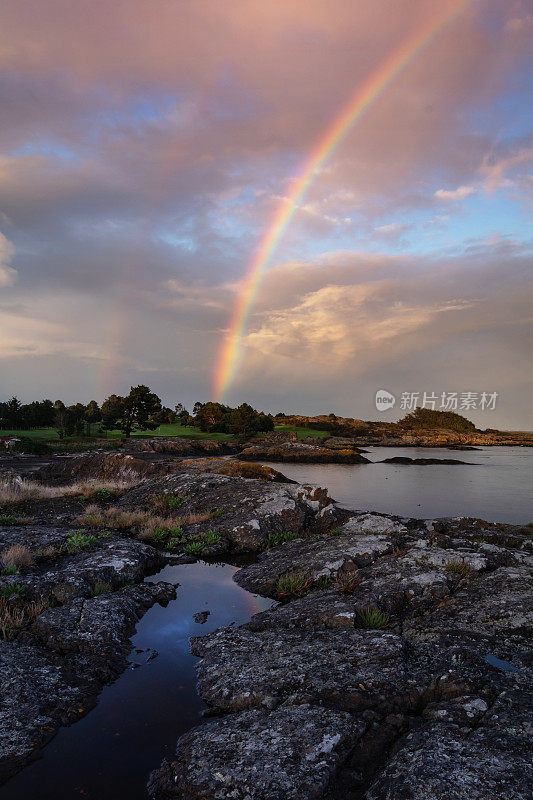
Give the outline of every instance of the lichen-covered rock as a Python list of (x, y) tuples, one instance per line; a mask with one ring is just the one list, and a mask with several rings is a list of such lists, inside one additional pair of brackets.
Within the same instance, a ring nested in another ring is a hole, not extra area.
[(330, 578), (335, 576), (339, 570), (351, 565), (353, 568), (366, 566), (388, 553), (392, 553), (394, 548), (393, 541), (384, 536), (365, 535), (357, 536), (351, 535), (329, 536), (325, 535), (291, 541), (261, 554), (255, 563), (240, 570), (235, 576), (236, 582), (248, 590), (268, 596), (276, 596), (276, 585), (280, 577), (288, 573), (298, 571), (303, 572), (316, 582), (321, 578)]
[(27, 633), (26, 638), (34, 641), (50, 650), (62, 653), (90, 653), (104, 659), (106, 669), (114, 662), (124, 657), (130, 649), (128, 638), (141, 615), (156, 602), (165, 603), (174, 598), (177, 593), (172, 585), (161, 583), (157, 584), (145, 583), (138, 586), (127, 587), (116, 592), (108, 592), (88, 599), (78, 598), (68, 604), (45, 611), (40, 615)]
[(140, 616), (155, 602), (166, 603), (175, 595), (175, 588), (167, 584), (146, 584), (130, 587), (87, 600), (77, 599), (70, 604), (43, 612), (34, 624), (13, 641), (0, 641), (0, 780), (4, 780), (15, 771), (64, 724), (69, 724), (92, 707), (103, 685), (117, 676), (126, 665), (126, 659), (131, 647), (130, 637)]
[[(17, 529), (10, 540), (9, 533), (0, 535), (0, 555), (11, 543), (24, 544), (35, 555), (33, 568), (12, 576), (0, 577), (0, 587), (15, 583), (26, 586), (28, 597), (63, 603), (79, 596), (88, 597), (98, 583), (108, 583), (114, 589), (131, 582), (137, 582), (164, 564), (165, 560), (162, 554), (150, 545), (130, 538), (112, 535), (98, 539), (86, 549), (68, 555), (67, 546), (69, 534), (67, 530), (41, 526), (38, 530)], [(57, 550), (56, 556), (46, 557), (41, 555), (48, 547)]]
[[(321, 528), (328, 524), (326, 518), (320, 516), (319, 512), (334, 503), (325, 491), (313, 486), (289, 485), (215, 474), (193, 473), (171, 475), (145, 482), (124, 493), (117, 504), (123, 508), (150, 508), (153, 495), (169, 493), (178, 495), (184, 500), (179, 510), (181, 515), (204, 513), (220, 509), (222, 513), (216, 519), (216, 529), (235, 549), (257, 551), (266, 547), (270, 533), (289, 531), (302, 534), (311, 528)], [(205, 524), (213, 528), (213, 522)]]
[(229, 627), (192, 640), (192, 652), (202, 658), (199, 665), (200, 693), (208, 703), (224, 710), (237, 710), (260, 705), (272, 708), (291, 695), (345, 710), (361, 710), (377, 705), (385, 696), (391, 704), (400, 703), (408, 694), (410, 706), (413, 687), (406, 673), (403, 645), (400, 637), (389, 632), (348, 629), (333, 630), (319, 629), (305, 631), (274, 627), (258, 631)]
[(134, 483), (145, 477), (156, 475), (166, 471), (164, 464), (136, 458), (132, 455), (120, 452), (97, 452), (58, 456), (44, 465), (34, 473), (33, 478), (47, 484), (67, 484), (78, 480), (95, 479), (109, 479)]
[(533, 628), (533, 599), (531, 571), (524, 567), (502, 567), (486, 575), (462, 581), (453, 596), (423, 616), (408, 618), (404, 621), (404, 634), (413, 640), (429, 640), (441, 637), (445, 634), (456, 638), (475, 637), (481, 640), (488, 640), (500, 647), (508, 645), (521, 649), (529, 647)]
[(349, 749), (366, 728), (364, 724), (348, 714), (305, 705), (288, 705), (269, 713), (258, 710), (250, 710), (209, 722), (184, 735), (178, 742), (176, 757), (169, 760), (151, 776), (148, 788), (150, 796), (155, 800), (202, 798), (215, 798), (219, 800), (311, 800), (322, 796), (339, 763), (343, 761)]
[(238, 458), (244, 460), (295, 463), (325, 463), (348, 464), (363, 464), (370, 463), (351, 442), (342, 447), (332, 447), (324, 446), (320, 440), (313, 440), (312, 442), (292, 441), (270, 444), (266, 442), (249, 444), (242, 452), (238, 454)]
[(495, 731), (481, 724), (475, 732), (452, 725), (436, 725), (411, 733), (403, 745), (365, 796), (366, 800), (502, 800), (529, 800), (533, 776), (530, 766), (530, 750), (525, 739), (512, 736), (500, 731)]

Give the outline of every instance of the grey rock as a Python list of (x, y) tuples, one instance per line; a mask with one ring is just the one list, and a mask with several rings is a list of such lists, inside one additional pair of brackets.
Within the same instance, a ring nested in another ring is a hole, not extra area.
[(211, 721), (186, 734), (179, 740), (176, 757), (167, 761), (161, 769), (152, 774), (148, 787), (150, 796), (156, 800), (171, 798), (215, 798), (221, 800), (309, 800), (322, 796), (338, 765), (344, 760), (349, 749), (365, 729), (364, 723), (347, 714), (305, 705), (282, 707), (270, 713), (258, 710), (252, 710)]

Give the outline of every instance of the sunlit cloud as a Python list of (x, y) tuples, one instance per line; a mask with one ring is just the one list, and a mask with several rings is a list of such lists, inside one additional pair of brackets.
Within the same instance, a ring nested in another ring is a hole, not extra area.
[(454, 190), (439, 189), (435, 191), (434, 196), (437, 200), (448, 202), (452, 202), (457, 200), (461, 200), (475, 193), (474, 187), (463, 185)]

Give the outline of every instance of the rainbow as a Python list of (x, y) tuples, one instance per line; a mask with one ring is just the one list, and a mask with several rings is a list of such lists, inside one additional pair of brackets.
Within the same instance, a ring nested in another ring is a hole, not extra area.
[(401, 71), (426, 47), (436, 34), (474, 0), (456, 0), (445, 8), (441, 8), (394, 51), (355, 93), (340, 114), (326, 130), (308, 157), (299, 175), (291, 182), (289, 190), (282, 200), (248, 268), (215, 366), (214, 383), (214, 395), (216, 400), (221, 400), (234, 374), (241, 338), (244, 332), (249, 313), (257, 294), (263, 274), (280, 240), (296, 211), (300, 202), (328, 158), (354, 125)]

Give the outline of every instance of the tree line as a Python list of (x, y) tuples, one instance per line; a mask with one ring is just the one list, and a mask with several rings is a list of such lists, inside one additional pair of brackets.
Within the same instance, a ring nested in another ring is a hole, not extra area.
[(256, 433), (275, 429), (273, 416), (257, 411), (245, 402), (236, 408), (213, 402), (196, 402), (191, 413), (179, 402), (173, 409), (163, 405), (160, 398), (146, 385), (132, 386), (127, 396), (112, 394), (99, 406), (96, 400), (92, 400), (86, 405), (79, 403), (68, 406), (60, 400), (52, 401), (48, 399), (22, 404), (15, 396), (5, 402), (0, 402), (0, 429), (21, 430), (41, 428), (55, 428), (60, 438), (76, 435), (80, 437), (106, 433), (110, 431), (120, 431), (128, 439), (134, 431), (156, 430), (160, 425), (178, 422), (182, 425), (198, 427), (203, 432), (218, 432), (231, 433), (244, 438)]

